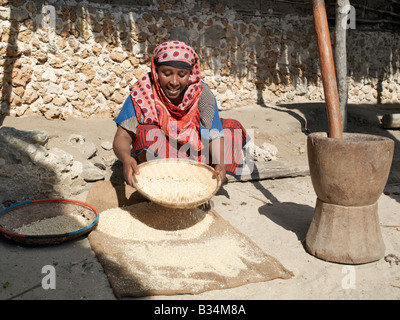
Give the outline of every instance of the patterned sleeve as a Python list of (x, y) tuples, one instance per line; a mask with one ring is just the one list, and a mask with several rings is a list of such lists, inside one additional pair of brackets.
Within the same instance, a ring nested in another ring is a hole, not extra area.
[(218, 106), (214, 95), (208, 85), (203, 82), (203, 91), (200, 98), (198, 107), (200, 114), (200, 128), (202, 137), (206, 139), (212, 140), (217, 139), (223, 136), (223, 130), (221, 121), (219, 117)]
[(138, 122), (133, 104), (131, 96), (128, 96), (122, 108), (115, 121), (116, 123), (125, 129), (130, 131), (134, 133), (136, 133)]

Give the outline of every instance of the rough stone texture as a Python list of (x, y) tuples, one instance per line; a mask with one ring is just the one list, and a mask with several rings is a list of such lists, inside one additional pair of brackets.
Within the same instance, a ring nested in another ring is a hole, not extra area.
[[(112, 155), (113, 151), (109, 149), (109, 159), (104, 160), (98, 156), (92, 157), (96, 152), (96, 145), (92, 142), (88, 141), (81, 135), (71, 135), (68, 140), (72, 146), (78, 148), (85, 158), (92, 158), (84, 162), (78, 161), (69, 153), (57, 147), (48, 148), (49, 135), (44, 131), (24, 131), (5, 126), (0, 128), (0, 210), (3, 202), (15, 202), (26, 200), (54, 197), (68, 197), (79, 193), (88, 188), (87, 183), (105, 179), (108, 167), (114, 164), (115, 159)], [(110, 145), (110, 141), (104, 141), (103, 144)]]
[[(246, 14), (237, 12), (228, 2), (199, 1), (149, 1), (140, 5), (113, 5), (96, 1), (84, 2), (54, 0), (49, 2), (47, 14), (42, 13), (42, 2), (7, 1), (0, 3), (0, 83), (1, 113), (16, 116), (35, 114), (42, 115), (48, 119), (74, 117), (116, 117), (129, 91), (129, 86), (149, 71), (150, 57), (155, 47), (162, 42), (171, 39), (183, 40), (195, 48), (201, 58), (203, 78), (211, 87), (222, 110), (253, 103), (309, 102), (323, 100), (323, 92), (319, 68), (318, 53), (311, 10), (309, 14), (297, 14), (289, 10), (288, 14), (272, 15), (275, 11), (283, 8), (263, 6), (261, 12), (254, 10)], [(397, 32), (369, 31), (355, 29), (348, 32), (349, 103), (398, 103), (400, 99), (400, 38)], [(257, 1), (233, 1), (234, 6), (242, 5), (241, 11), (258, 5)], [(302, 2), (300, 11), (308, 9)]]

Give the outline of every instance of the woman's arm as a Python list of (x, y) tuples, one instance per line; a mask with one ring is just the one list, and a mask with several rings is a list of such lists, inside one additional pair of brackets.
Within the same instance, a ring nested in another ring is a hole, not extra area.
[(134, 133), (127, 130), (120, 126), (118, 126), (115, 136), (114, 135), (113, 148), (114, 152), (118, 159), (122, 162), (123, 166), (123, 173), (125, 181), (133, 187), (132, 178), (133, 173), (140, 174), (137, 166), (137, 162), (131, 155), (131, 147), (134, 137)]
[(209, 146), (210, 164), (216, 165), (215, 169), (223, 184), (226, 180), (226, 165), (224, 161), (224, 141), (222, 124), (219, 115), (217, 102), (215, 97), (211, 90), (206, 83), (203, 82), (203, 91), (199, 101), (199, 109), (201, 120), (200, 126), (204, 128), (204, 133), (209, 140)]
[(226, 166), (224, 158), (224, 139), (222, 136), (221, 138), (215, 139), (211, 141), (210, 140), (209, 146), (211, 162), (213, 164), (215, 164), (215, 170), (216, 172), (220, 177), (222, 183), (225, 183), (226, 179)]

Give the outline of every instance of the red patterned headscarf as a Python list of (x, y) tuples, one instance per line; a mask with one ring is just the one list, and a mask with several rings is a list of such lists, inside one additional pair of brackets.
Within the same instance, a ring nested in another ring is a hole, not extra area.
[[(183, 42), (177, 41), (168, 41), (158, 46), (154, 51), (151, 60), (151, 72), (138, 81), (130, 88), (130, 92), (138, 121), (142, 124), (151, 124), (158, 125), (168, 137), (172, 138), (182, 145), (189, 142), (197, 150), (201, 150), (201, 142), (199, 136), (200, 114), (198, 108), (198, 104), (203, 87), (201, 81), (201, 74), (199, 58), (195, 51), (189, 46)], [(167, 63), (172, 61), (177, 62), (187, 62), (191, 67), (191, 72), (181, 104), (177, 106), (172, 103), (165, 95), (159, 83), (156, 67), (157, 63)]]

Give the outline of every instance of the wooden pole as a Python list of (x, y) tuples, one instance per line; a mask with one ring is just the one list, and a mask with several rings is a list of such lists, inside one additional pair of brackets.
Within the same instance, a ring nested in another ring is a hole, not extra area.
[(334, 63), (331, 44), (329, 31), (324, 0), (313, 0), (313, 6), (314, 24), (316, 32), (318, 45), (322, 77), (329, 127), (329, 138), (343, 138), (340, 110), (340, 106), (335, 71)]
[[(335, 11), (335, 25), (334, 58), (338, 90), (340, 109), (342, 129), (344, 131), (346, 131), (347, 125), (347, 108), (348, 94), (347, 71), (347, 51), (346, 47), (347, 25), (347, 18), (348, 14), (344, 9), (350, 5), (349, 0), (337, 0)], [(343, 22), (346, 22), (346, 25), (343, 25)]]

